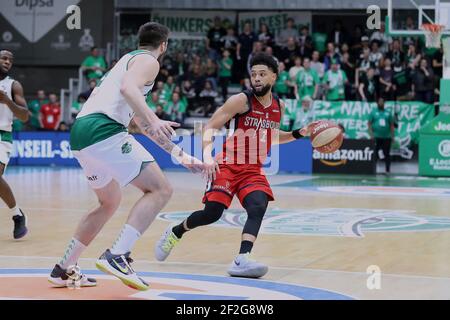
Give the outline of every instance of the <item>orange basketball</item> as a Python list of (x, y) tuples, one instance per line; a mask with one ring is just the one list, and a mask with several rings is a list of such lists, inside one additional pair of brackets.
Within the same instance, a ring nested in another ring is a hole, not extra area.
[(321, 120), (316, 123), (311, 129), (310, 139), (313, 147), (318, 151), (322, 153), (333, 153), (341, 147), (344, 138), (342, 130), (337, 124), (331, 121), (325, 120)]

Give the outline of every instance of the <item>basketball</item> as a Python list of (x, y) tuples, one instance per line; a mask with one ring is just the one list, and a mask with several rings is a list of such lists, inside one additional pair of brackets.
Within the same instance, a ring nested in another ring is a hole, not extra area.
[(310, 138), (313, 148), (322, 153), (332, 153), (339, 149), (343, 142), (343, 133), (341, 128), (335, 123), (331, 121), (319, 121), (315, 124), (311, 130)]

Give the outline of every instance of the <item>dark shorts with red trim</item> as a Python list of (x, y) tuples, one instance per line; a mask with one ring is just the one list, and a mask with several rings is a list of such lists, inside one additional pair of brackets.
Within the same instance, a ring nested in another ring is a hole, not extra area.
[(253, 191), (262, 191), (267, 194), (269, 201), (273, 201), (274, 197), (269, 183), (261, 167), (254, 165), (237, 165), (219, 164), (220, 172), (216, 174), (216, 178), (212, 183), (208, 183), (206, 191), (202, 201), (204, 204), (207, 200), (221, 203), (228, 208), (230, 205), (235, 194), (242, 205), (246, 196)]

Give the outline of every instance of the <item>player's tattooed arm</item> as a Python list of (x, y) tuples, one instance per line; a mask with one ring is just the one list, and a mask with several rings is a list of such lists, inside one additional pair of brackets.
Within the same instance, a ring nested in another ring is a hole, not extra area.
[(24, 91), (22, 85), (18, 82), (14, 80), (12, 87), (12, 100), (2, 91), (0, 91), (0, 103), (6, 104), (13, 114), (20, 120), (24, 122), (28, 120), (29, 116), (29, 112), (26, 101), (24, 97)]

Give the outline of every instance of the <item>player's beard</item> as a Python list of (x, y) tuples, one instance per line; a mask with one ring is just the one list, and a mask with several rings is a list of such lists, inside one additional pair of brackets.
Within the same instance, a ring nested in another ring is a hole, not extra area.
[(271, 89), (273, 87), (269, 84), (268, 84), (260, 89), (259, 92), (253, 85), (253, 84), (251, 85), (253, 94), (259, 97), (265, 96)]

